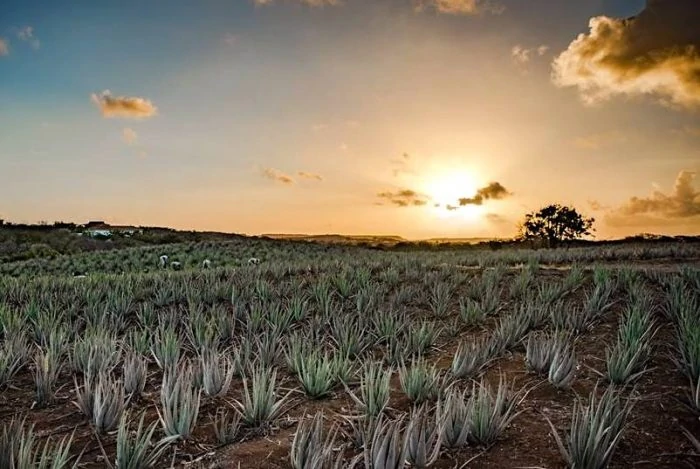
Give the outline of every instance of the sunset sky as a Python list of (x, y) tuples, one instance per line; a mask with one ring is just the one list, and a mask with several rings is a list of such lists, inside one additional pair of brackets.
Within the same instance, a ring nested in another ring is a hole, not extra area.
[(700, 163), (700, 10), (698, 0), (250, 0), (55, 1), (9, 0), (0, 5), (0, 218), (15, 221), (85, 221), (96, 218), (115, 223), (248, 233), (310, 233), (395, 234), (410, 238), (512, 236), (523, 213), (553, 202), (571, 204), (596, 219), (597, 237), (607, 238), (639, 233), (700, 234), (700, 190), (694, 180)]

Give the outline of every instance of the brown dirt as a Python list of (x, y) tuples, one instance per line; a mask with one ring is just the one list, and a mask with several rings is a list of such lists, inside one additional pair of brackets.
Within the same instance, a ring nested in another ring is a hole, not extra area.
[[(567, 426), (575, 396), (585, 396), (594, 389), (599, 377), (593, 370), (604, 370), (605, 345), (614, 342), (620, 309), (616, 307), (577, 341), (576, 352), (581, 364), (572, 390), (556, 390), (547, 381), (526, 372), (523, 350), (516, 349), (490, 366), (485, 376), (493, 381), (501, 371), (520, 386), (535, 385), (519, 408), (520, 413), (497, 444), (486, 451), (477, 447), (443, 453), (434, 467), (443, 469), (465, 467), (490, 469), (501, 468), (565, 468), (545, 417), (549, 418), (561, 434)], [(689, 467), (700, 462), (681, 430), (681, 425), (700, 438), (700, 420), (682, 404), (687, 382), (668, 358), (674, 339), (671, 325), (659, 320), (661, 327), (654, 339), (656, 353), (651, 362), (652, 369), (640, 378), (633, 389), (624, 392), (636, 401), (629, 428), (612, 460), (611, 468), (670, 468)], [(214, 399), (204, 398), (197, 429), (192, 441), (178, 444), (159, 467), (171, 467), (219, 469), (230, 468), (289, 468), (289, 449), (297, 423), (301, 417), (323, 410), (329, 420), (340, 421), (340, 416), (354, 413), (354, 404), (342, 389), (338, 389), (327, 399), (310, 401), (298, 392), (284, 416), (265, 432), (246, 430), (239, 442), (224, 446), (217, 445), (211, 428), (214, 414), (230, 400), (240, 398), (241, 381), (236, 379), (226, 397)], [(0, 393), (0, 421), (4, 422), (26, 413), (41, 437), (61, 438), (74, 432), (74, 448), (83, 453), (81, 468), (107, 468), (102, 451), (113, 457), (116, 434), (97, 436), (72, 402), (74, 395), (73, 377), (64, 371), (55, 402), (46, 408), (33, 408), (33, 381), (30, 372), (25, 369), (13, 382), (14, 386)], [(145, 395), (131, 406), (136, 413), (146, 411), (148, 423), (158, 419), (160, 372), (152, 366)], [(464, 330), (458, 338), (443, 338), (428, 358), (443, 368), (448, 368), (459, 338), (481, 332), (479, 327)], [(390, 413), (409, 410), (409, 403), (400, 391), (398, 380), (394, 378)], [(283, 372), (281, 386), (285, 389), (296, 388), (295, 379)], [(483, 327), (492, 328), (494, 319), (490, 319)], [(349, 457), (358, 453), (348, 448), (346, 453)], [(424, 316), (427, 312), (412, 308)], [(551, 270), (543, 275), (554, 275)]]

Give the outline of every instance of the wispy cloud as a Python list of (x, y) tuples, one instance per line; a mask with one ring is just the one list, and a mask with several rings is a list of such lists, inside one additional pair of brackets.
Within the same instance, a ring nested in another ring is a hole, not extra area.
[(294, 184), (295, 182), (293, 178), (289, 175), (281, 171), (274, 168), (264, 168), (262, 171), (262, 175), (266, 178), (271, 180), (285, 184)]
[(544, 44), (536, 47), (527, 48), (519, 44), (511, 48), (511, 58), (514, 64), (524, 73), (528, 73), (528, 66), (533, 57), (541, 57), (549, 50), (548, 46)]
[(473, 205), (482, 205), (485, 201), (492, 200), (500, 200), (512, 195), (500, 182), (491, 182), (487, 185), (478, 189), (475, 195), (471, 197), (460, 198), (458, 202), (460, 206)]
[(403, 174), (415, 174), (415, 172), (411, 166), (411, 158), (408, 153), (404, 152), (400, 157), (392, 159), (390, 163), (392, 167), (392, 172), (394, 177), (397, 177)]
[(301, 4), (312, 7), (338, 6), (343, 4), (343, 0), (253, 0), (253, 3), (258, 6), (265, 6), (272, 5), (276, 3), (294, 3)]
[(122, 132), (122, 137), (124, 141), (127, 145), (132, 145), (136, 144), (138, 140), (138, 136), (137, 132), (130, 128), (124, 128)]
[(573, 144), (579, 148), (591, 150), (597, 150), (609, 146), (627, 142), (627, 138), (625, 134), (616, 130), (592, 134), (586, 136), (578, 137), (573, 140)]
[(553, 61), (553, 81), (559, 87), (576, 87), (585, 103), (592, 104), (607, 100), (617, 95), (635, 96), (650, 95), (655, 97), (663, 104), (675, 107), (700, 108), (700, 26), (700, 11), (697, 0), (648, 0), (645, 9), (635, 17), (625, 19), (602, 16), (591, 18), (589, 24), (590, 31), (586, 34), (581, 34)]
[(91, 100), (98, 106), (104, 118), (112, 118), (116, 117), (137, 119), (151, 117), (156, 115), (158, 111), (156, 106), (149, 100), (141, 97), (126, 97), (122, 96), (118, 97), (112, 96), (110, 90), (106, 90), (99, 94), (91, 94)]
[(5, 39), (4, 38), (0, 38), (0, 57), (9, 55), (9, 50), (10, 52), (9, 46), (9, 42)]
[(414, 0), (416, 11), (423, 11), (431, 9), (439, 13), (455, 15), (471, 15), (490, 14), (497, 15), (505, 12), (505, 6), (495, 1), (489, 0)]
[(304, 171), (298, 171), (297, 175), (301, 178), (306, 179), (318, 181), (323, 181), (323, 177), (321, 175)]
[(31, 45), (31, 47), (35, 49), (39, 49), (41, 44), (39, 38), (35, 36), (34, 30), (32, 26), (25, 26), (18, 31), (17, 34), (18, 39), (27, 43)]
[(700, 137), (700, 127), (695, 127), (687, 125), (677, 129), (673, 129), (673, 133), (677, 135), (693, 137)]
[(225, 44), (229, 46), (233, 46), (237, 44), (238, 42), (238, 36), (234, 34), (230, 33), (225, 33), (222, 40)]
[(429, 197), (410, 189), (400, 189), (396, 191), (387, 191), (378, 193), (377, 197), (390, 204), (399, 207), (419, 206), (423, 206), (427, 204), (429, 200)]
[(495, 213), (486, 213), (484, 216), (487, 222), (491, 223), (492, 224), (502, 225), (509, 224), (512, 222), (505, 217), (499, 214)]
[(590, 208), (595, 211), (606, 211), (610, 209), (611, 207), (602, 203), (597, 200), (592, 199), (587, 201)]

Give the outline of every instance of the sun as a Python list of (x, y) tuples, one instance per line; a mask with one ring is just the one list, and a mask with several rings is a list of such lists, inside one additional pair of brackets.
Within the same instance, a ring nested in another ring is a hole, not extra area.
[(424, 191), (431, 199), (435, 213), (442, 218), (457, 218), (469, 220), (474, 220), (479, 218), (482, 213), (482, 207), (475, 205), (466, 205), (460, 206), (459, 199), (475, 196), (478, 186), (473, 174), (467, 171), (446, 171), (437, 174), (426, 181)]

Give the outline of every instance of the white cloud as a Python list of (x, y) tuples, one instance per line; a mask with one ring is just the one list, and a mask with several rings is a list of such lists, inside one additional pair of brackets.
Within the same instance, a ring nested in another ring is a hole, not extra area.
[(489, 0), (415, 0), (415, 7), (416, 11), (424, 11), (427, 9), (431, 9), (439, 13), (455, 15), (478, 15), (487, 13), (497, 15), (505, 12), (505, 7), (501, 4), (495, 1)]
[(138, 139), (138, 134), (133, 129), (129, 128), (124, 128), (122, 133), (122, 137), (124, 141), (127, 145), (133, 145), (137, 143)]
[(512, 60), (517, 67), (521, 69), (521, 71), (526, 73), (528, 69), (528, 65), (534, 57), (543, 56), (548, 51), (549, 47), (543, 44), (536, 47), (527, 48), (519, 44), (512, 47), (511, 52), (511, 56)]
[(33, 26), (25, 26), (18, 31), (17, 36), (20, 40), (28, 43), (35, 49), (39, 49), (41, 44), (39, 39), (35, 36)]
[(656, 98), (663, 104), (674, 107), (691, 108), (700, 108), (700, 25), (700, 9), (697, 0), (648, 0), (646, 7), (635, 17), (624, 19), (600, 16), (589, 19), (589, 32), (580, 34), (553, 62), (553, 81), (557, 86), (577, 88), (584, 102), (590, 105), (607, 100), (617, 95), (636, 96), (650, 95)]
[(223, 42), (229, 46), (233, 46), (237, 44), (238, 40), (238, 37), (234, 34), (230, 33), (226, 33), (223, 37)]
[[(338, 6), (343, 4), (343, 0), (285, 0), (289, 3), (296, 3), (301, 4), (312, 7), (334, 6)], [(266, 6), (275, 4), (277, 0), (253, 0), (253, 3), (258, 6)]]

